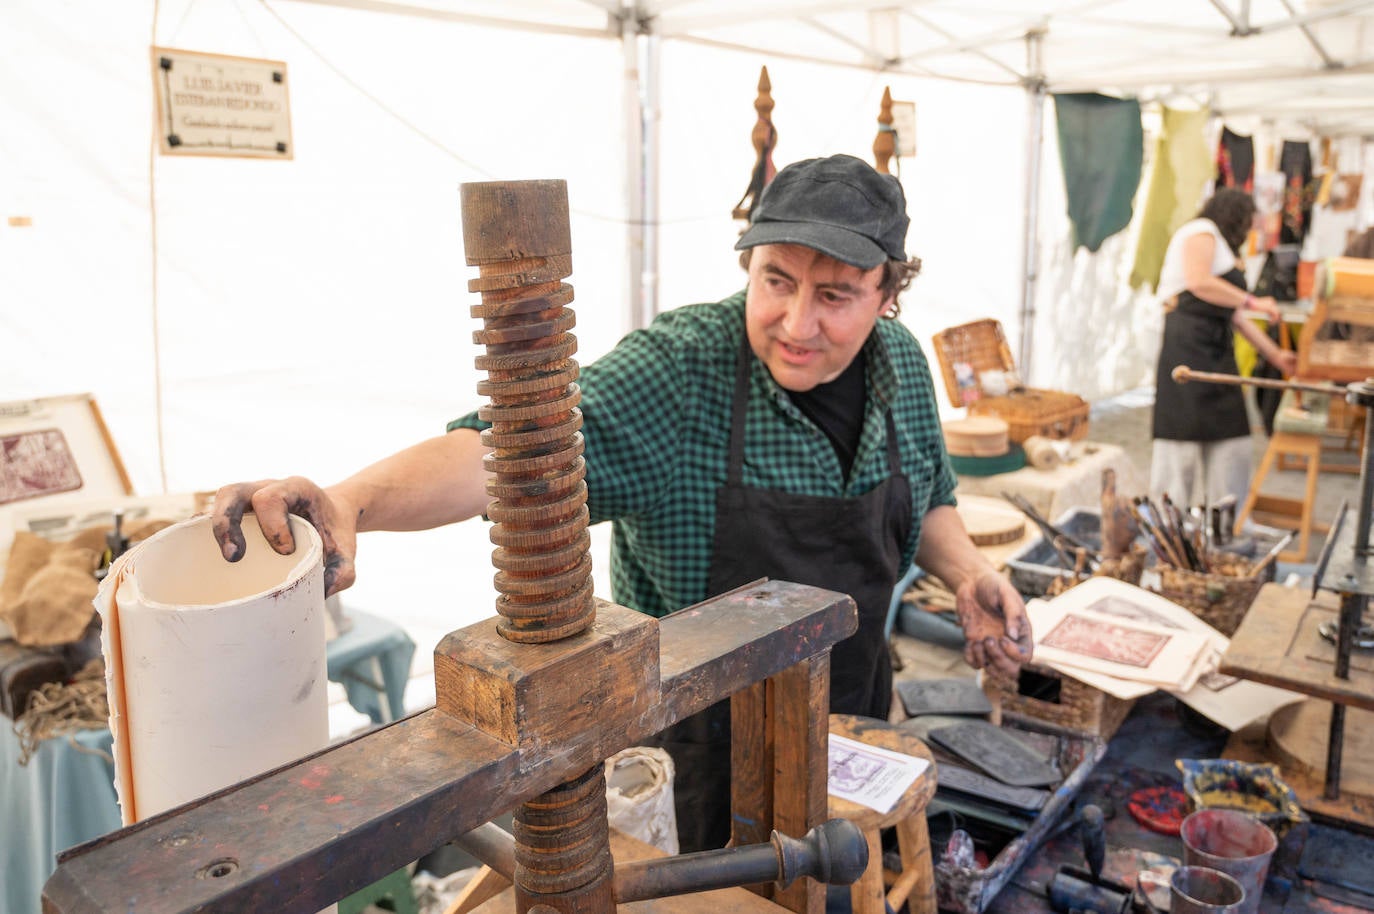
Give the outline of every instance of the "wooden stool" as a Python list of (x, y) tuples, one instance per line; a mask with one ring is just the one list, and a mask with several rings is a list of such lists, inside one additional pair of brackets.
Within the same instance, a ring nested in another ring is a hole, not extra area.
[[(1317, 477), (1320, 471), (1321, 439), (1319, 435), (1276, 431), (1272, 436), (1251, 485), (1244, 504), (1237, 517), (1235, 532), (1239, 536), (1245, 521), (1253, 513), (1260, 522), (1286, 529), (1297, 528), (1296, 547), (1278, 553), (1278, 559), (1287, 562), (1302, 562), (1306, 560), (1311, 532), (1321, 525), (1314, 525), (1312, 515), (1316, 492)], [(1301, 499), (1262, 495), (1262, 486), (1269, 471), (1274, 468), (1280, 455), (1302, 458), (1306, 463), (1306, 477), (1305, 496)]]
[[(887, 904), (896, 912), (907, 902), (912, 914), (936, 914), (934, 875), (925, 811), (936, 790), (936, 769), (932, 755), (923, 741), (910, 732), (877, 719), (851, 715), (832, 714), (829, 719), (830, 733), (870, 745), (927, 760), (930, 764), (908, 789), (890, 812), (883, 813), (832, 795), (828, 798), (828, 813), (831, 818), (842, 817), (853, 821), (866, 836), (869, 849), (869, 862), (865, 873), (851, 888), (853, 914), (885, 914)], [(883, 870), (880, 829), (896, 826), (902, 869), (900, 875)]]
[[(1279, 554), (1280, 561), (1301, 562), (1306, 560), (1311, 532), (1326, 532), (1327, 525), (1314, 523), (1312, 515), (1318, 475), (1321, 470), (1322, 436), (1328, 423), (1332, 398), (1325, 395), (1305, 393), (1300, 397), (1292, 390), (1285, 390), (1275, 416), (1273, 433), (1236, 521), (1235, 530), (1238, 536), (1246, 519), (1253, 513), (1260, 522), (1287, 529), (1297, 528), (1296, 546)], [(1305, 495), (1302, 500), (1262, 495), (1262, 484), (1272, 468), (1284, 469), (1286, 457), (1297, 457), (1305, 463), (1306, 479)]]

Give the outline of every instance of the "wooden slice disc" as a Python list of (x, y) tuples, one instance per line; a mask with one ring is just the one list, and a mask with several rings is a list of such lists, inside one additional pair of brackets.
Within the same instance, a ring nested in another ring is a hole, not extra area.
[(957, 510), (974, 544), (980, 546), (997, 545), (1014, 541), (1024, 535), (1026, 520), (1021, 512), (1001, 499), (972, 495), (959, 495)]
[(942, 427), (947, 450), (952, 456), (969, 457), (994, 457), (1007, 453), (1009, 446), (1009, 426), (1006, 420), (990, 416), (973, 416), (943, 423)]

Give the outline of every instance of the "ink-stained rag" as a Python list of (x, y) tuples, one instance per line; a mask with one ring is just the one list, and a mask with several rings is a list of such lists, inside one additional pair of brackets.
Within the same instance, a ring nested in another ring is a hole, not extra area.
[(1142, 216), (1141, 230), (1130, 281), (1132, 288), (1157, 286), (1166, 248), (1175, 231), (1195, 215), (1201, 204), (1203, 191), (1207, 181), (1213, 177), (1215, 165), (1204, 138), (1208, 109), (1180, 110), (1164, 108), (1161, 133), (1155, 150), (1153, 171)]
[(1095, 253), (1105, 240), (1128, 225), (1132, 215), (1132, 202), (1140, 181), (1144, 140), (1138, 100), (1114, 98), (1094, 93), (1073, 93), (1054, 95), (1061, 163), (1064, 176), (1068, 213), (1073, 228), (1075, 249), (1080, 245)]

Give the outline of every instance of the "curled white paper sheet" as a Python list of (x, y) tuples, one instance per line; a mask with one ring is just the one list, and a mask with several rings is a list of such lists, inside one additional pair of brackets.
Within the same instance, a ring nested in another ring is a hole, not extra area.
[(322, 748), (328, 741), (325, 615), (321, 540), (309, 523), (292, 516), (291, 527), (297, 546), (294, 555), (280, 556), (267, 543), (251, 514), (242, 523), (248, 548), (242, 561), (230, 564), (221, 557), (206, 516), (168, 527), (126, 554), (111, 569), (94, 601), (101, 614), (115, 754), (116, 788), (126, 826)]

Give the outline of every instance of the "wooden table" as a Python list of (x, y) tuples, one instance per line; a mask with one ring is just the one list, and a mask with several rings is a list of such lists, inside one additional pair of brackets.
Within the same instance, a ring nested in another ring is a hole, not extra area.
[(1374, 664), (1368, 656), (1355, 655), (1348, 680), (1334, 675), (1335, 648), (1316, 631), (1321, 622), (1339, 618), (1339, 604), (1335, 595), (1322, 591), (1313, 599), (1309, 590), (1267, 584), (1262, 588), (1232, 639), (1221, 665), (1221, 672), (1306, 694), (1339, 704), (1374, 711)]
[(967, 475), (959, 475), (955, 496), (976, 495), (1000, 497), (1002, 492), (1023, 495), (1042, 516), (1053, 522), (1072, 507), (1100, 507), (1102, 470), (1110, 468), (1116, 471), (1117, 492), (1127, 495), (1144, 494), (1148, 485), (1123, 448), (1116, 445), (1093, 442), (1077, 442), (1073, 451), (1080, 454), (1073, 462), (1063, 464), (1051, 470), (1040, 470), (1029, 466), (1013, 472), (980, 477)]
[[(1308, 590), (1269, 584), (1263, 587), (1232, 639), (1219, 671), (1312, 696), (1312, 700), (1282, 709), (1271, 717), (1267, 734), (1238, 734), (1227, 746), (1226, 755), (1248, 761), (1279, 761), (1284, 776), (1306, 809), (1339, 820), (1374, 826), (1374, 656), (1357, 652), (1352, 655), (1349, 679), (1334, 673), (1335, 647), (1317, 632), (1322, 622), (1339, 620), (1339, 598), (1330, 592), (1319, 592), (1315, 600)], [(1348, 708), (1342, 751), (1328, 762), (1329, 726), (1332, 704)], [(1342, 788), (1339, 797), (1325, 796), (1329, 764)]]

